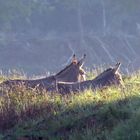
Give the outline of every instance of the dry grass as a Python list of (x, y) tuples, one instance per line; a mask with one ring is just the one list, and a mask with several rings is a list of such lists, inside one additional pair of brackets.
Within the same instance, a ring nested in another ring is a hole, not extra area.
[[(136, 74), (131, 76), (124, 78), (125, 87), (124, 89), (113, 87), (100, 91), (93, 92), (89, 89), (83, 93), (67, 95), (63, 96), (59, 94), (48, 93), (44, 92), (40, 92), (36, 90), (27, 90), (23, 85), (22, 88), (18, 88), (14, 91), (9, 91), (4, 94), (5, 95), (0, 97), (0, 138), (4, 140), (11, 140), (18, 139), (22, 137), (27, 136), (30, 140), (42, 138), (47, 139), (82, 139), (89, 139), (108, 140), (112, 138), (117, 138), (118, 131), (117, 124), (121, 125), (121, 122), (125, 122), (132, 119), (139, 108), (140, 103), (139, 99), (140, 91), (140, 74)], [(112, 133), (110, 137), (109, 138), (109, 133)]]

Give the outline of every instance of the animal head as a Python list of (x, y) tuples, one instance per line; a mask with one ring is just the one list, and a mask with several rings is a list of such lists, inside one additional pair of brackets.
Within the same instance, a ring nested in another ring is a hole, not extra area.
[(121, 65), (121, 63), (117, 63), (113, 68), (110, 68), (106, 70), (94, 79), (99, 83), (99, 87), (107, 86), (114, 85), (119, 85), (123, 86), (123, 82), (121, 74), (119, 73), (119, 69)]
[(122, 76), (119, 72), (119, 71), (121, 64), (122, 63), (118, 62), (113, 69), (114, 79), (115, 84), (124, 86), (123, 79), (122, 81)]
[(84, 64), (86, 56), (84, 53), (84, 55), (78, 62), (78, 60), (75, 55), (75, 53), (72, 58), (72, 60), (70, 64), (71, 65), (69, 65), (65, 68), (55, 75), (55, 77), (57, 81), (70, 82), (76, 82), (85, 80), (85, 72), (83, 68), (82, 68)]

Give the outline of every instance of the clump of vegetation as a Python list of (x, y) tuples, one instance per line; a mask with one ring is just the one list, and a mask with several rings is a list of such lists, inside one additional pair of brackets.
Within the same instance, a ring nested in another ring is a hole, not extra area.
[(76, 139), (85, 140), (133, 140), (131, 139), (140, 140), (140, 127), (139, 123), (140, 113), (140, 73), (129, 76), (124, 77), (125, 88), (115, 87), (110, 87), (110, 88), (98, 91), (92, 91), (89, 89), (82, 93), (64, 95), (42, 92), (35, 90), (27, 90), (24, 86), (14, 91), (9, 91), (0, 97), (0, 140), (22, 140), (23, 138), (29, 140), (41, 140), (39, 139), (48, 140), (78, 140)]

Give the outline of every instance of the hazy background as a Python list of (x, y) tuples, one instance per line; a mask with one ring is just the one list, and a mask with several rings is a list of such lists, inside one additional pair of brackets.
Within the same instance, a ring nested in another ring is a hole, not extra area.
[(26, 74), (31, 75), (35, 74), (35, 75), (44, 73), (48, 71), (53, 72), (58, 71), (67, 65), (70, 61), (71, 56), (75, 53), (80, 57), (83, 53), (87, 53), (86, 67), (93, 68), (96, 66), (107, 64), (113, 64), (118, 61), (123, 62), (122, 72), (131, 72), (140, 69), (140, 0), (0, 0), (0, 70), (7, 71), (10, 69), (15, 69), (23, 70)]

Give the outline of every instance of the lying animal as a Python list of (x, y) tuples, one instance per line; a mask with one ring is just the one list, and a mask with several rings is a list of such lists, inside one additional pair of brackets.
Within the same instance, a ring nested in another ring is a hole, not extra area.
[(101, 88), (113, 85), (123, 85), (123, 82), (122, 77), (118, 70), (119, 70), (121, 64), (119, 63), (117, 63), (114, 68), (110, 68), (106, 70), (99, 75), (94, 79), (81, 82), (74, 83), (58, 82), (57, 87), (58, 92), (62, 94), (65, 94), (73, 92), (81, 92), (87, 89), (91, 88), (92, 90), (101, 89)]
[(15, 87), (20, 86), (24, 86), (28, 88), (33, 88), (44, 89), (44, 88), (48, 91), (54, 91), (52, 90), (56, 89), (56, 83), (59, 82), (78, 82), (85, 80), (85, 73), (82, 67), (83, 67), (84, 62), (86, 57), (86, 55), (85, 55), (78, 61), (75, 55), (73, 55), (72, 62), (65, 68), (58, 73), (52, 76), (40, 79), (32, 80), (10, 80), (4, 81), (4, 82), (0, 84), (0, 87), (6, 89), (10, 90), (14, 88)]

